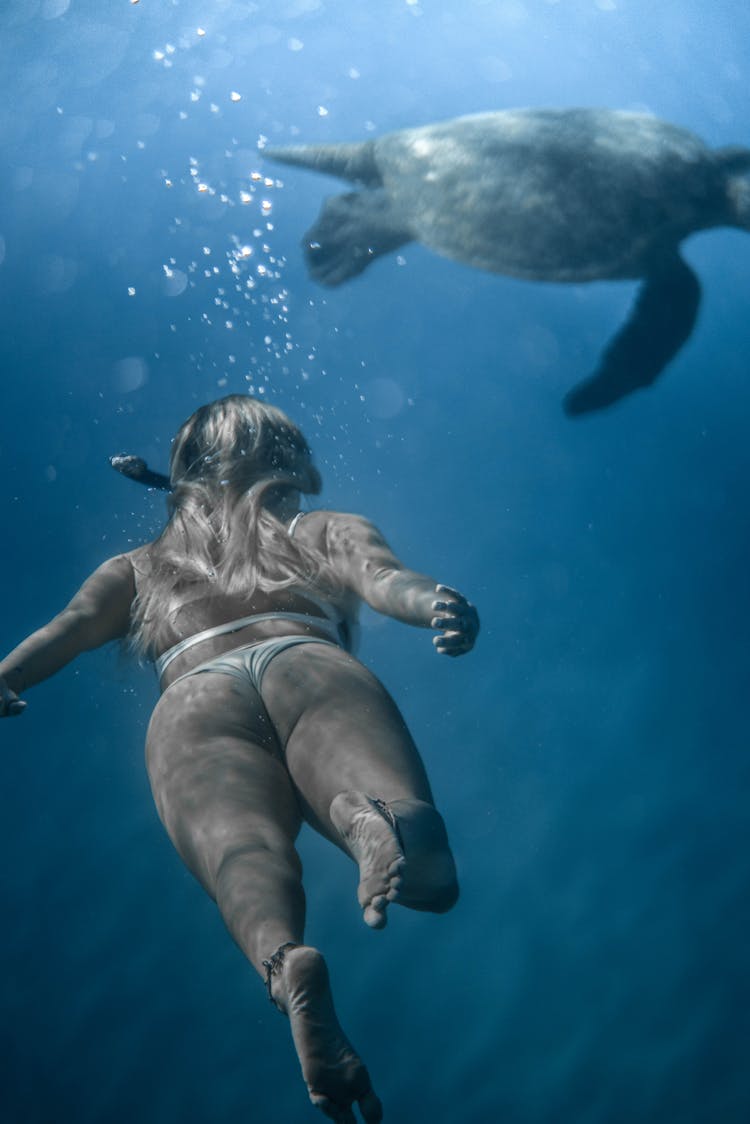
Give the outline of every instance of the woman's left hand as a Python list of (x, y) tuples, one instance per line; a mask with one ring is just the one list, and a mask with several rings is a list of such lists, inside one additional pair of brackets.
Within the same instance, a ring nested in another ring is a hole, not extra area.
[(430, 625), (433, 629), (444, 630), (441, 635), (434, 637), (433, 643), (438, 653), (453, 656), (465, 654), (472, 649), (480, 627), (478, 613), (474, 606), (459, 592), (444, 585), (439, 585), (435, 587), (439, 598), (432, 603), (432, 609), (437, 615), (432, 618)]

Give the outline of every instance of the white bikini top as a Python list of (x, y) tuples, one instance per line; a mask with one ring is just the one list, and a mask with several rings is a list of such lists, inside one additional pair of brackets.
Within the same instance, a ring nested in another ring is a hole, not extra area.
[[(270, 620), (284, 620), (315, 627), (327, 633), (331, 640), (348, 651), (352, 650), (352, 630), (348, 621), (327, 602), (304, 590), (302, 596), (321, 610), (323, 617), (317, 617), (299, 612), (276, 611), (251, 615), (221, 624), (199, 632), (179, 642), (155, 659), (154, 665), (160, 679), (172, 661), (196, 644), (208, 639), (238, 631), (248, 625)], [(292, 520), (287, 530), (291, 537), (299, 521), (306, 512), (299, 512)]]

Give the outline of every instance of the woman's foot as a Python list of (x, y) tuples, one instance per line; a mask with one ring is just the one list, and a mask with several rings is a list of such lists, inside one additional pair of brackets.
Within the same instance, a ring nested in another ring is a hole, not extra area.
[(356, 1124), (352, 1106), (357, 1102), (365, 1124), (377, 1124), (382, 1118), (382, 1105), (372, 1089), (367, 1070), (344, 1034), (335, 1013), (326, 964), (322, 956), (316, 949), (306, 946), (296, 946), (285, 951), (270, 976), (271, 995), (277, 1006), (289, 1016), (295, 1047), (312, 1103), (338, 1124)]
[(357, 791), (346, 791), (338, 794), (331, 803), (329, 815), (360, 869), (358, 897), (366, 924), (373, 928), (383, 928), (387, 922), (386, 909), (392, 900), (413, 909), (440, 912), (450, 909), (457, 899), (458, 891), (455, 868), (442, 818), (433, 806), (421, 800), (403, 799), (386, 802)]

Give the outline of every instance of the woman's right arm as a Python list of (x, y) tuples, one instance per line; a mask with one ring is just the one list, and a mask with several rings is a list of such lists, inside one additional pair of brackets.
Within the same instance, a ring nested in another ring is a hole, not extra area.
[(464, 596), (448, 586), (437, 584), (434, 579), (405, 567), (395, 555), (378, 529), (366, 519), (356, 515), (335, 514), (330, 517), (326, 528), (327, 551), (330, 562), (347, 587), (375, 610), (405, 623), (439, 631), (433, 642), (438, 653), (455, 656), (466, 653), (473, 647), (479, 628), (479, 619), (475, 608)]
[(21, 714), (27, 704), (18, 697), (21, 692), (54, 674), (81, 653), (127, 635), (130, 622), (130, 611), (135, 592), (133, 569), (128, 555), (121, 555), (107, 561), (87, 579), (64, 610), (43, 627), (30, 635), (0, 662), (0, 718)]

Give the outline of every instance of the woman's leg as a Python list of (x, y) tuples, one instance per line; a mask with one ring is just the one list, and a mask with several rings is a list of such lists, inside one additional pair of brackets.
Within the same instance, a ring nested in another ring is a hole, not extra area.
[(227, 675), (205, 673), (182, 680), (167, 691), (155, 709), (147, 738), (147, 762), (153, 793), (160, 816), (180, 856), (217, 904), (233, 937), (264, 980), (275, 1005), (289, 1016), (293, 1038), (311, 1100), (333, 1119), (346, 1124), (355, 1120), (350, 1106), (357, 1100), (365, 1120), (375, 1124), (383, 1115), (364, 1066), (344, 1034), (336, 1017), (325, 963), (319, 951), (303, 945), (305, 903), (301, 880), (301, 866), (294, 844), (302, 820), (295, 793), (280, 757), (278, 743), (256, 691)]
[(261, 706), (241, 706), (231, 677), (203, 674), (183, 680), (162, 697), (151, 720), (147, 740), (147, 766), (157, 809), (174, 845), (192, 873), (215, 900), (231, 933), (260, 974), (264, 973), (263, 963), (280, 944), (303, 940), (305, 909), (300, 862), (294, 844), (302, 819), (286, 772), (278, 757), (274, 735)]
[(387, 902), (396, 901), (411, 908), (442, 912), (454, 905), (458, 891), (455, 868), (443, 822), (434, 806), (427, 776), (420, 755), (393, 700), (375, 677), (357, 661), (333, 646), (304, 645), (280, 653), (269, 666), (263, 681), (263, 697), (284, 751), (286, 764), (309, 822), (353, 857), (360, 867), (359, 899), (367, 924), (378, 929), (385, 924)]

